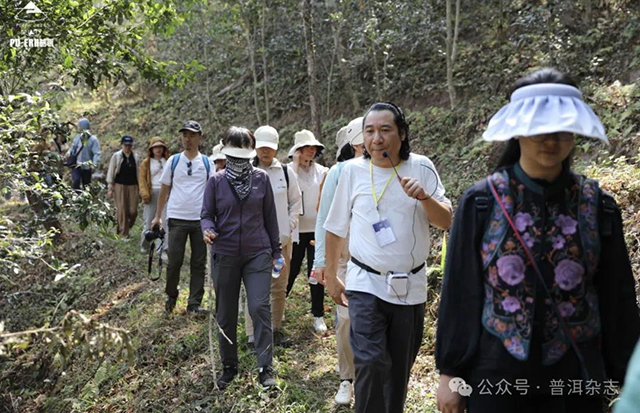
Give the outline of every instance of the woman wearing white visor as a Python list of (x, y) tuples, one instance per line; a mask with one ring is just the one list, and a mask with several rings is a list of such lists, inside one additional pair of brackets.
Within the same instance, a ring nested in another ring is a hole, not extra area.
[(608, 142), (602, 124), (590, 108), (583, 102), (581, 93), (568, 76), (553, 69), (542, 69), (517, 81), (510, 101), (491, 119), (483, 137), (486, 141), (507, 141), (505, 152), (493, 174), (470, 187), (460, 200), (451, 232), (439, 312), (436, 348), (436, 365), (439, 370), (438, 409), (445, 413), (462, 412), (466, 403), (468, 413), (555, 412), (605, 412), (604, 395), (623, 380), (627, 364), (640, 333), (640, 325), (632, 272), (623, 235), (620, 211), (612, 197), (603, 192), (596, 181), (574, 173), (569, 166), (576, 135)]
[[(305, 130), (295, 133), (295, 143), (289, 152), (288, 156), (293, 159), (292, 168), (296, 175), (302, 196), (302, 211), (299, 217), (298, 231), (300, 241), (293, 244), (293, 248), (290, 271), (287, 288), (287, 295), (289, 294), (300, 271), (302, 263), (306, 254), (307, 262), (307, 279), (310, 275), (314, 259), (315, 250), (313, 245), (318, 201), (320, 193), (320, 186), (324, 176), (329, 169), (313, 161), (319, 157), (324, 149), (324, 145), (317, 140), (311, 131)], [(311, 309), (314, 319), (314, 330), (319, 333), (325, 333), (327, 328), (323, 318), (324, 314), (324, 286), (320, 284), (309, 284), (312, 304)]]
[[(363, 156), (363, 145), (364, 141), (362, 128), (363, 118), (359, 117), (353, 120), (346, 126), (340, 129), (336, 135), (337, 155), (337, 164), (330, 168), (323, 185), (315, 231), (315, 254), (314, 267), (316, 277), (320, 283), (324, 285), (324, 272), (326, 267), (325, 254), (325, 240), (326, 232), (324, 225), (333, 200), (341, 173), (347, 160)], [(355, 377), (353, 354), (349, 340), (350, 319), (347, 307), (337, 305), (336, 310), (336, 338), (339, 367), (340, 385), (334, 401), (338, 405), (350, 405), (352, 396), (352, 383)], [(346, 282), (347, 265), (350, 259), (348, 238), (346, 238), (338, 265), (338, 276), (342, 282)]]

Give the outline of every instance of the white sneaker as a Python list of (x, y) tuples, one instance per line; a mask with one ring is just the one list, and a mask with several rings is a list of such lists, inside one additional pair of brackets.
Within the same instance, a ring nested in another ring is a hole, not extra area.
[(335, 397), (335, 401), (336, 405), (351, 405), (352, 389), (351, 383), (347, 380), (345, 380), (340, 383), (341, 384)]
[(251, 344), (255, 343), (255, 340), (254, 335), (249, 335), (247, 339), (247, 341), (250, 345)]
[(314, 330), (318, 333), (324, 333), (327, 331), (327, 327), (324, 321), (323, 317), (314, 317)]
[(164, 263), (168, 263), (168, 256), (166, 251), (163, 251), (161, 255), (161, 257)]

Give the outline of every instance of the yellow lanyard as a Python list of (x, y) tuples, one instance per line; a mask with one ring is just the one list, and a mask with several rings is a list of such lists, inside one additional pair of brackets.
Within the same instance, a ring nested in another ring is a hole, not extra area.
[[(377, 196), (374, 184), (373, 175), (373, 171), (372, 162), (370, 159), (370, 174), (372, 193), (376, 208), (378, 208), (378, 205), (384, 194), (387, 188), (394, 177), (394, 173), (393, 172), (387, 181), (379, 197), (377, 197)], [(396, 169), (401, 167), (403, 161), (401, 161), (398, 165)]]

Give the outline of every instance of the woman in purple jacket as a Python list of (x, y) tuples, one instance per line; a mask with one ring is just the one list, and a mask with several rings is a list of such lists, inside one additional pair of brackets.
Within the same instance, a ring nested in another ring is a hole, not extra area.
[(211, 246), (214, 288), (216, 296), (216, 318), (222, 331), (218, 335), (223, 371), (216, 383), (220, 389), (227, 388), (237, 373), (238, 360), (237, 353), (237, 333), (238, 301), (241, 280), (244, 282), (250, 314), (254, 322), (255, 345), (258, 358), (259, 380), (264, 388), (276, 385), (272, 365), (272, 333), (270, 301), (271, 274), (273, 266), (281, 255), (277, 218), (271, 185), (267, 174), (251, 165), (250, 161), (255, 155), (255, 139), (253, 133), (244, 128), (232, 127), (225, 134), (222, 151), (227, 161), (226, 169), (215, 173), (209, 180), (206, 187), (201, 215), (201, 223), (205, 242)]

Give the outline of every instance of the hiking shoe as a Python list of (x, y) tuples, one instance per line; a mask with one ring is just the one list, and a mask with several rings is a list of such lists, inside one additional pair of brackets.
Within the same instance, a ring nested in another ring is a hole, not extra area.
[(171, 314), (176, 306), (177, 300), (176, 298), (168, 297), (165, 303), (165, 309), (167, 313)]
[(206, 316), (209, 312), (208, 310), (198, 305), (193, 305), (195, 306), (188, 306), (187, 308), (187, 312), (189, 315), (196, 316)]
[(275, 379), (275, 375), (272, 366), (268, 366), (266, 367), (260, 368), (259, 373), (259, 380), (261, 385), (265, 388), (269, 388), (278, 385)]
[(335, 400), (336, 405), (350, 405), (352, 396), (352, 387), (351, 383), (347, 380), (343, 380), (340, 384), (339, 388), (334, 400)]
[(225, 366), (222, 373), (216, 382), (218, 389), (223, 390), (227, 388), (233, 380), (237, 374), (237, 367), (233, 366)]
[(273, 342), (274, 346), (280, 346), (285, 348), (289, 346), (289, 342), (286, 339), (283, 332), (276, 330), (273, 334)]
[(324, 333), (327, 331), (327, 327), (324, 321), (323, 317), (314, 317), (314, 325), (313, 323), (314, 330), (318, 333)]

